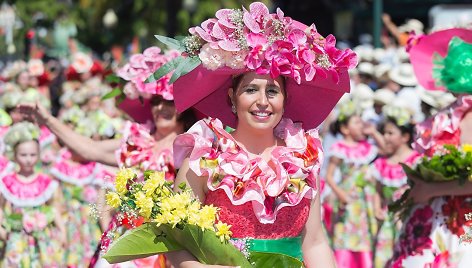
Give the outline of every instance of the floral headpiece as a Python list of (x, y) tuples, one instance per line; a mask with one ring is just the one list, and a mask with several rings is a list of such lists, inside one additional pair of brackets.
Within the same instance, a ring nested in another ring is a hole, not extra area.
[(385, 105), (382, 110), (384, 116), (388, 118), (393, 119), (397, 126), (405, 126), (412, 123), (412, 116), (408, 111), (408, 110), (403, 107), (393, 106), (395, 105)]
[(86, 117), (85, 112), (81, 110), (78, 106), (72, 106), (72, 107), (63, 112), (59, 117), (62, 122), (68, 123), (72, 123), (73, 125), (77, 125), (79, 121)]
[(447, 56), (443, 58), (436, 53), (433, 57), (433, 77), (438, 85), (445, 86), (450, 91), (456, 93), (465, 93), (472, 94), (472, 45), (457, 37), (453, 37), (449, 43)]
[(216, 18), (212, 18), (205, 21), (200, 26), (189, 29), (191, 35), (180, 40), (173, 39), (161, 36), (155, 36), (161, 41), (171, 47), (182, 51), (182, 56), (178, 57), (154, 74), (155, 80), (175, 69), (170, 81), (171, 83), (194, 69), (201, 64), (209, 70), (215, 70), (226, 66), (233, 69), (245, 69), (261, 74), (270, 74), (273, 79), (281, 75), (293, 78), (299, 85), (302, 81), (312, 81), (316, 75), (326, 78), (329, 74), (333, 80), (338, 83), (340, 70), (345, 70), (355, 67), (357, 60), (356, 54), (350, 49), (340, 50), (335, 47), (336, 39), (332, 34), (326, 37), (321, 36), (314, 25), (308, 27), (283, 15), (285, 14), (278, 8), (276, 14), (270, 14), (268, 9), (263, 3), (255, 2), (250, 5), (249, 9), (222, 9), (216, 12)]
[(12, 153), (15, 146), (23, 142), (35, 140), (39, 140), (40, 133), (40, 129), (35, 125), (32, 122), (23, 122), (17, 123), (11, 126), (11, 127), (6, 133), (4, 138), (4, 142), (6, 146), (6, 151)]
[(173, 100), (173, 86), (168, 84), (171, 75), (166, 75), (158, 79), (145, 83), (146, 79), (154, 73), (155, 71), (168, 62), (179, 55), (178, 51), (172, 50), (168, 51), (164, 54), (161, 54), (161, 49), (158, 47), (149, 47), (141, 54), (136, 54), (131, 56), (129, 62), (121, 68), (116, 71), (117, 75), (128, 82), (124, 87), (123, 91), (126, 96), (131, 99), (135, 99), (139, 97), (149, 98), (153, 95), (157, 94), (162, 96), (165, 100)]
[(8, 113), (5, 110), (1, 109), (0, 110), (0, 127), (6, 126), (10, 126), (12, 123), (12, 119)]
[(339, 122), (343, 122), (347, 120), (349, 118), (354, 115), (359, 115), (361, 112), (360, 105), (359, 107), (358, 103), (352, 100), (346, 100), (338, 104), (337, 109), (338, 113), (338, 117), (337, 117)]
[(2, 107), (5, 109), (8, 109), (16, 107), (20, 102), (23, 96), (23, 93), (20, 91), (13, 90), (15, 91), (10, 91), (3, 94), (1, 98)]

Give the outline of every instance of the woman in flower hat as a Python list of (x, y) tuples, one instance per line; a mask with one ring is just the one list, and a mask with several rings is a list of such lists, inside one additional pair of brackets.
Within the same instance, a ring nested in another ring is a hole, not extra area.
[(406, 189), (407, 185), (407, 177), (402, 168), (401, 163), (412, 165), (420, 158), (420, 154), (411, 148), (413, 137), (414, 126), (411, 115), (406, 109), (392, 104), (384, 106), (383, 113), (385, 117), (382, 127), (385, 144), (385, 155), (375, 160), (370, 167), (370, 173), (376, 182), (376, 194), (374, 198), (374, 214), (379, 223), (379, 227), (378, 231), (375, 235), (374, 267), (385, 267), (388, 260), (392, 257), (395, 238), (400, 229), (401, 223), (392, 213), (388, 211), (388, 205), (400, 197)]
[[(184, 181), (204, 204), (212, 204), (220, 208), (219, 219), (232, 226), (233, 242), (243, 246), (246, 251), (257, 250), (278, 252), (303, 260), (307, 266), (335, 267), (333, 255), (321, 226), (318, 173), (323, 159), (323, 153), (317, 131), (313, 129), (321, 123), (344, 93), (349, 91), (348, 69), (356, 64), (355, 54), (349, 50), (342, 51), (335, 48), (335, 38), (331, 35), (324, 39), (313, 25), (309, 27), (287, 17), (278, 9), (276, 14), (270, 14), (268, 9), (263, 3), (252, 3), (248, 9), (236, 10), (223, 9), (216, 12), (216, 17), (203, 22), (201, 26), (189, 29), (191, 34), (181, 42), (162, 37), (160, 39), (183, 50), (182, 55), (174, 60), (174, 97), (177, 110), (182, 111), (192, 107), (211, 118), (197, 122), (188, 132), (177, 137), (174, 143), (175, 166), (180, 167), (176, 180), (177, 185)], [(167, 254), (176, 267), (202, 267), (187, 250)], [(225, 131), (224, 124), (235, 129), (230, 133)], [(166, 72), (158, 69), (156, 77)]]
[(56, 180), (37, 168), (40, 152), (39, 141), (40, 129), (30, 122), (21, 122), (13, 125), (4, 137), (7, 145), (7, 153), (11, 154), (14, 165), (9, 165), (0, 171), (0, 203), (2, 207), (0, 211), (0, 219), (2, 223), (0, 229), (1, 239), (7, 242), (1, 267), (63, 267), (65, 263), (63, 249), (68, 242), (65, 233), (65, 226), (61, 216), (63, 209), (62, 205), (63, 201), (59, 184)]
[[(472, 65), (472, 30), (455, 28), (432, 33), (417, 40), (417, 44), (411, 48), (410, 53), (411, 60), (420, 84), (428, 90), (447, 90), (457, 95), (457, 101), (446, 108), (440, 111), (434, 116), (417, 126), (414, 149), (429, 156), (440, 153), (446, 143), (457, 147), (466, 145), (463, 150), (468, 150), (467, 144), (472, 144), (472, 127)], [(417, 204), (413, 208), (409, 214), (394, 249), (394, 254), (391, 265), (397, 267), (469, 267), (472, 262), (472, 246), (467, 242), (461, 242), (461, 238), (470, 234), (470, 224), (465, 216), (472, 211), (472, 183), (468, 181), (461, 185), (456, 181), (427, 183), (417, 178), (411, 177), (414, 185), (408, 196)]]

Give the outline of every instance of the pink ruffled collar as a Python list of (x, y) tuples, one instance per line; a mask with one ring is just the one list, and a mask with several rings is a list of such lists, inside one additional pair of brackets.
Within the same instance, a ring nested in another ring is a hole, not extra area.
[(50, 170), (51, 175), (65, 182), (80, 186), (86, 185), (91, 183), (94, 179), (98, 171), (98, 167), (97, 163), (93, 162), (89, 162), (81, 164), (75, 165), (72, 164), (70, 159), (72, 158), (71, 152), (66, 149), (60, 151), (58, 160), (54, 163)]
[(0, 190), (6, 199), (14, 205), (20, 207), (29, 207), (42, 205), (50, 199), (53, 195), (58, 186), (58, 182), (46, 175), (41, 173), (32, 175), (36, 177), (30, 182), (23, 182), (15, 172), (9, 172), (1, 178), (0, 185)]
[[(400, 164), (393, 164), (388, 162), (388, 158), (384, 157), (374, 160), (373, 168), (372, 172), (375, 179), (385, 186), (396, 187), (401, 187), (407, 183), (407, 177), (402, 168)], [(413, 151), (409, 157), (405, 159), (404, 163), (410, 166), (414, 164), (421, 156), (417, 151)]]
[(344, 163), (348, 164), (363, 165), (368, 164), (376, 158), (378, 150), (376, 146), (373, 145), (366, 141), (359, 142), (355, 145), (349, 145), (342, 141), (338, 141), (333, 144), (330, 149), (329, 153), (329, 157), (333, 156), (342, 159)]
[(451, 106), (439, 112), (435, 115), (422, 123), (416, 126), (416, 139), (412, 147), (419, 152), (428, 155), (432, 155), (437, 148), (445, 144), (460, 145), (460, 123), (465, 114), (472, 109), (472, 95), (461, 95)]
[(221, 122), (217, 119), (200, 120), (186, 133), (179, 136), (174, 143), (174, 154), (176, 163), (181, 163), (186, 156), (190, 153), (189, 167), (198, 175), (208, 177), (207, 186), (210, 191), (223, 190), (233, 205), (240, 205), (248, 202), (252, 203), (255, 215), (261, 223), (273, 223), (279, 210), (284, 207), (297, 205), (304, 198), (314, 198), (317, 192), (316, 182), (323, 156), (321, 144), (316, 130), (305, 132), (290, 120), (284, 118), (274, 131), (274, 133), (285, 140), (286, 146), (279, 146), (274, 149), (269, 163), (258, 157), (251, 159), (248, 152), (239, 146), (232, 136), (224, 130)]

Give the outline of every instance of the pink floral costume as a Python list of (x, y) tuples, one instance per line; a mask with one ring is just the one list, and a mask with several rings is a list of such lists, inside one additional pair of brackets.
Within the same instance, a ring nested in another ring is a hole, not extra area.
[(323, 156), (318, 133), (314, 130), (306, 132), (287, 119), (283, 119), (274, 131), (275, 135), (285, 140), (286, 146), (278, 146), (272, 152), (269, 163), (258, 157), (250, 159), (249, 153), (239, 146), (232, 136), (224, 130), (221, 122), (217, 119), (206, 119), (198, 122), (186, 133), (178, 136), (174, 143), (174, 151), (176, 163), (181, 164), (184, 158), (189, 157), (189, 167), (196, 174), (207, 178), (208, 191), (205, 203), (214, 205), (220, 208), (219, 216), (220, 220), (232, 225), (233, 238), (240, 239), (236, 241), (244, 252), (252, 250), (262, 240), (270, 246), (273, 241), (295, 241), (287, 251), (292, 250), (296, 253), (281, 252), (302, 259), (300, 235), (308, 218), (311, 202), (318, 192), (316, 182)]
[(19, 267), (23, 268), (32, 267), (64, 267), (64, 252), (57, 236), (59, 231), (54, 224), (54, 216), (57, 212), (54, 207), (46, 203), (53, 199), (54, 194), (57, 190), (59, 183), (47, 175), (40, 173), (33, 174), (30, 182), (23, 182), (15, 172), (11, 169), (5, 172), (0, 177), (0, 192), (8, 203), (3, 209), (3, 220), (2, 225), (8, 232), (3, 262), (1, 267)]
[[(395, 245), (392, 267), (471, 267), (472, 261), (472, 245), (466, 242), (460, 243), (460, 236), (471, 231), (466, 223), (465, 214), (472, 212), (472, 195), (464, 196), (447, 196), (434, 198), (427, 204), (418, 204), (413, 208), (403, 226), (398, 240)], [(472, 95), (461, 95), (454, 104), (417, 126), (417, 139), (414, 144), (414, 148), (419, 151), (431, 155), (445, 144), (460, 145), (460, 123), (465, 114), (472, 109)]]
[(125, 124), (121, 148), (115, 152), (120, 167), (135, 167), (143, 171), (147, 170), (166, 171), (166, 180), (173, 181), (175, 178), (175, 170), (173, 162), (172, 150), (167, 150), (155, 151), (155, 139), (150, 133), (152, 127), (129, 121)]
[[(387, 205), (399, 198), (408, 187), (407, 180), (408, 179), (400, 164), (395, 164), (389, 163), (387, 157), (381, 157), (374, 161), (370, 168), (370, 172), (376, 181), (381, 185), (382, 191), (380, 194), (385, 201), (382, 206), (386, 213), (386, 217), (382, 222), (375, 240), (375, 248), (374, 265), (379, 268), (384, 267), (393, 254), (393, 245), (399, 231), (398, 219), (388, 212)], [(413, 151), (403, 163), (412, 166), (418, 161), (421, 156), (418, 152)]]
[(62, 149), (59, 153), (59, 157), (50, 169), (50, 173), (55, 177), (62, 181), (62, 188), (66, 205), (67, 217), (66, 215), (68, 241), (75, 241), (69, 244), (67, 251), (67, 265), (70, 267), (87, 267), (94, 253), (101, 235), (101, 231), (97, 220), (90, 216), (90, 204), (96, 203), (98, 191), (97, 186), (92, 183), (99, 171), (99, 165), (94, 162), (78, 163), (71, 160), (72, 154), (66, 149)]
[(366, 141), (359, 142), (355, 145), (348, 145), (341, 140), (333, 144), (329, 151), (329, 157), (341, 158), (342, 162), (339, 167), (341, 174), (341, 180), (337, 185), (351, 196), (352, 202), (343, 206), (336, 200), (334, 205), (333, 234), (333, 245), (338, 267), (342, 268), (345, 267), (372, 267), (372, 260), (373, 242), (377, 229), (376, 222), (373, 211), (373, 199), (375, 192), (374, 184), (370, 176), (366, 176), (369, 164), (374, 160), (377, 155), (377, 148)]

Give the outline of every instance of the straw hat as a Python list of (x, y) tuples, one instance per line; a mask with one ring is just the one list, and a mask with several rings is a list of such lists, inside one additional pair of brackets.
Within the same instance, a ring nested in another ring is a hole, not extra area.
[(412, 65), (408, 63), (403, 63), (393, 68), (389, 73), (389, 78), (393, 81), (403, 86), (416, 86), (418, 83)]
[(367, 74), (373, 76), (374, 74), (374, 65), (372, 63), (368, 62), (361, 62), (358, 66), (357, 68), (359, 72), (359, 74)]

